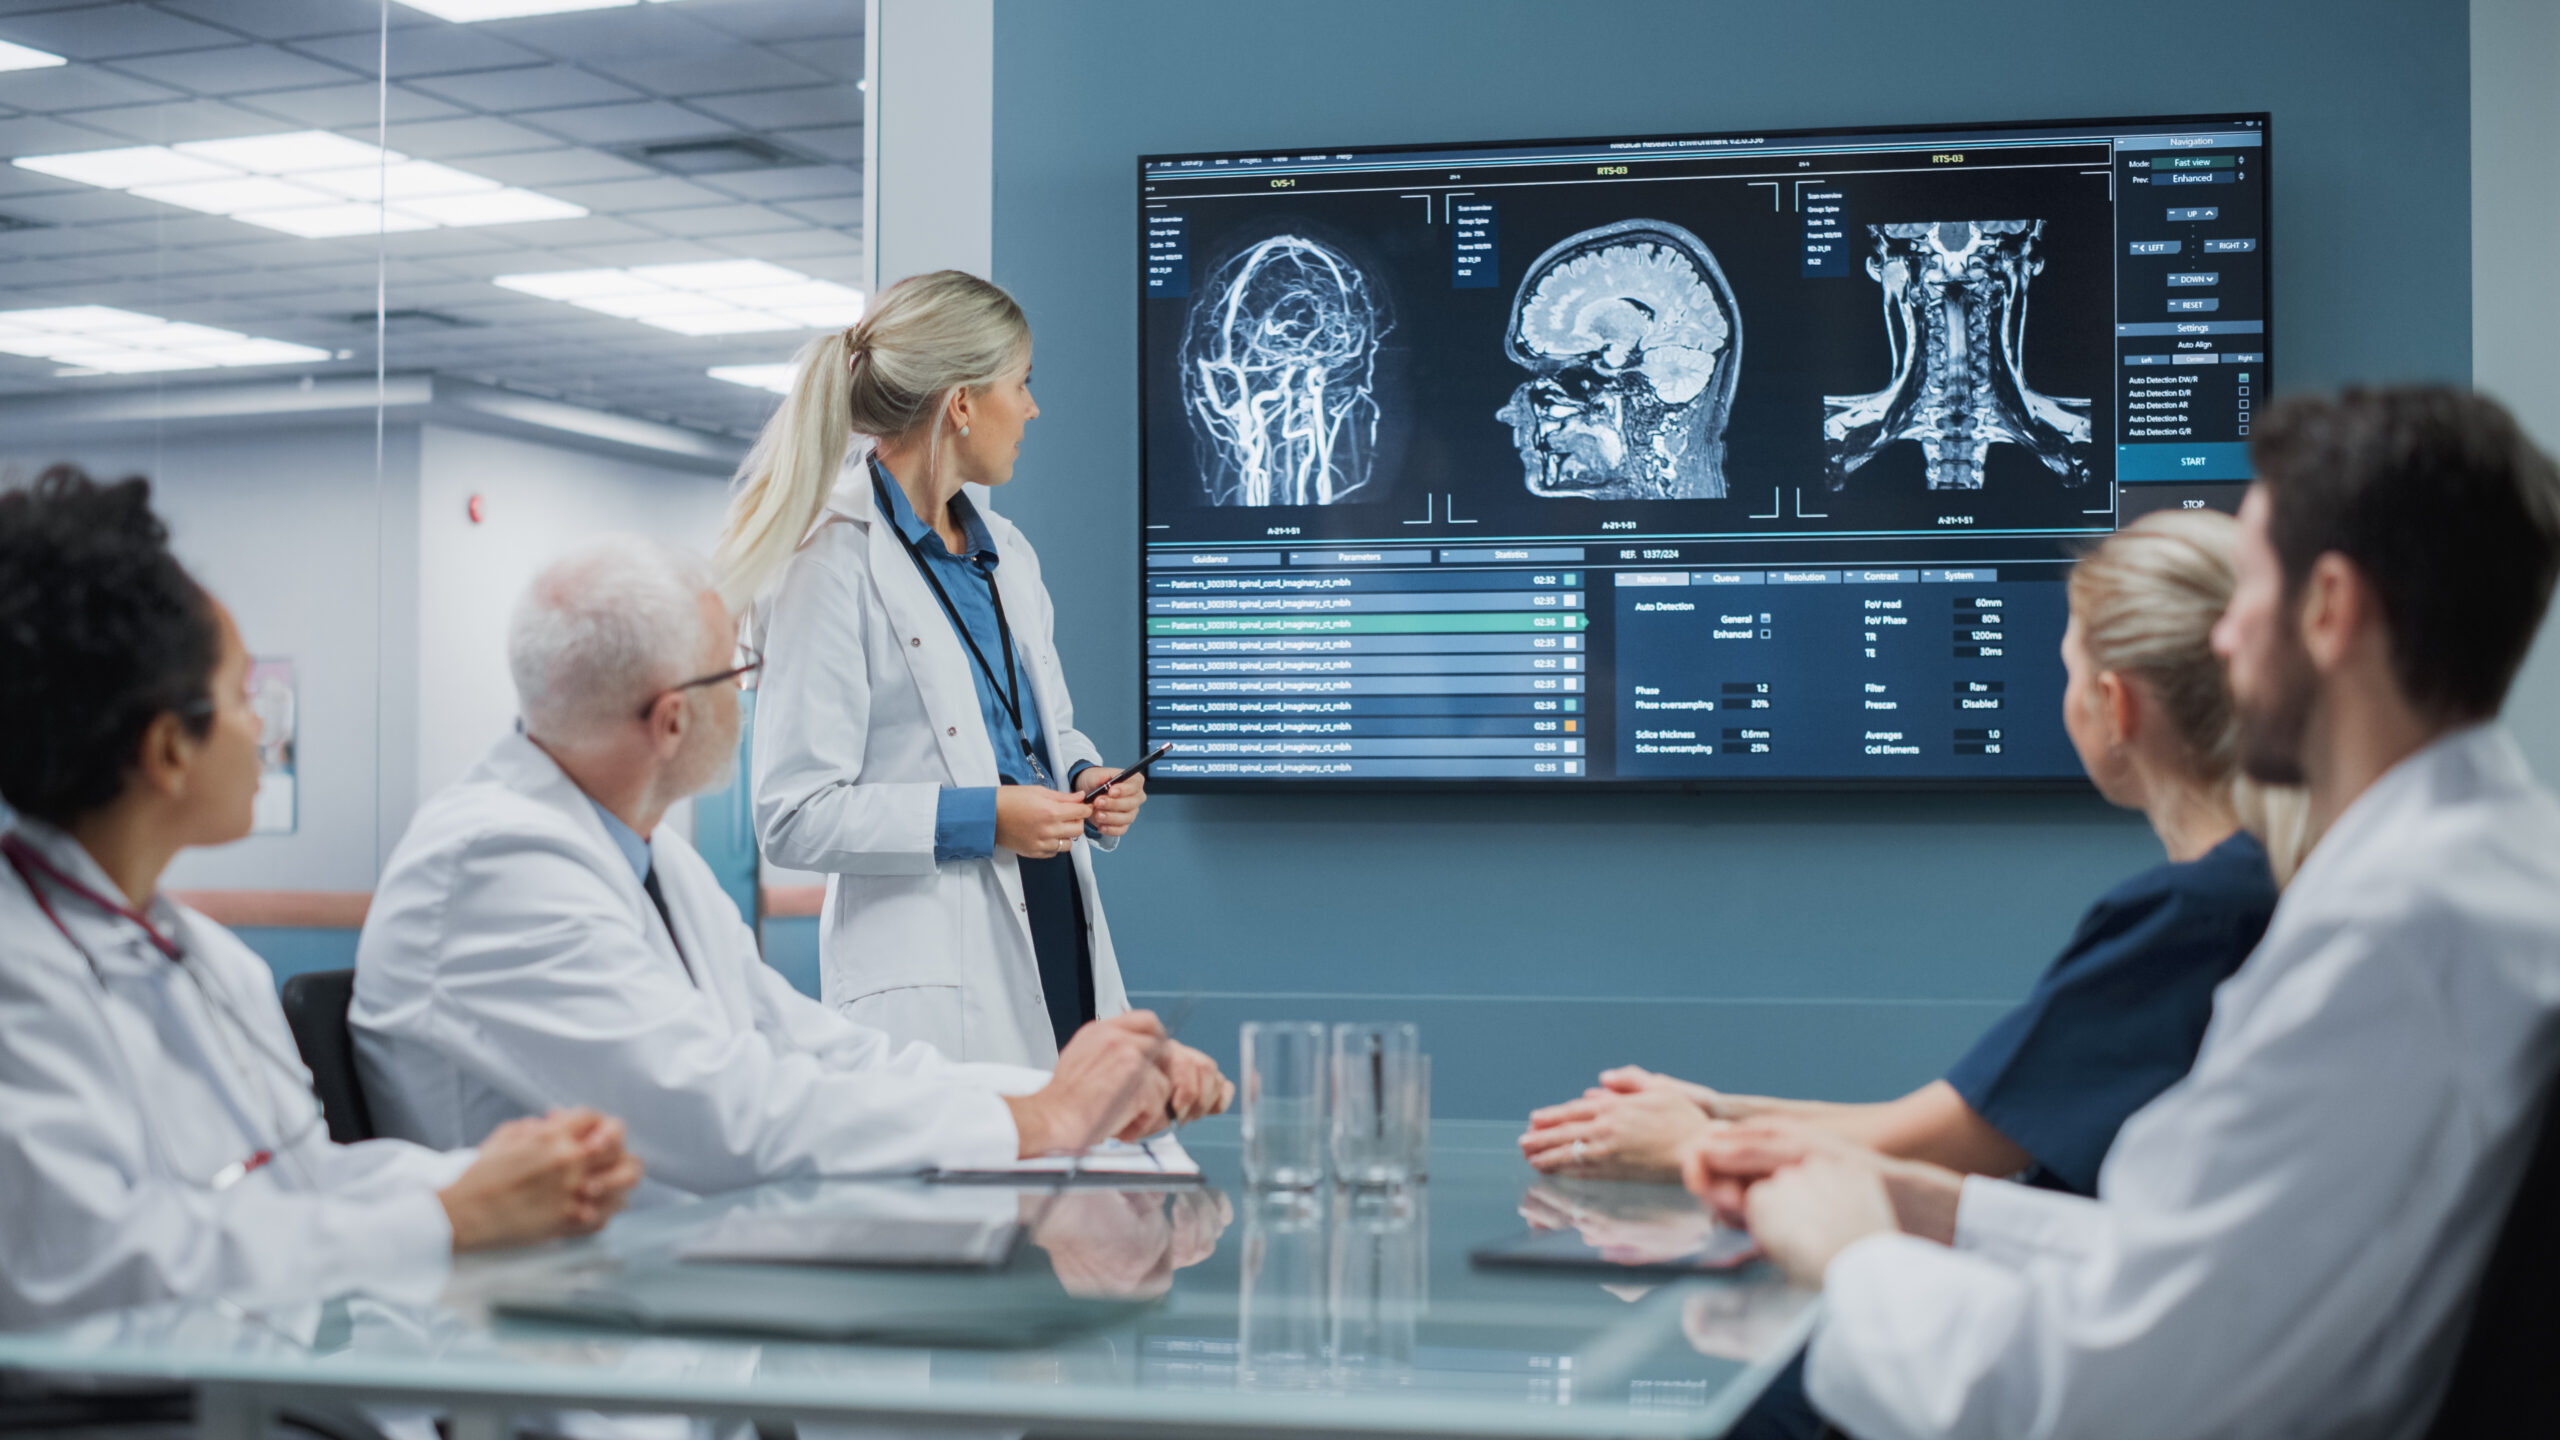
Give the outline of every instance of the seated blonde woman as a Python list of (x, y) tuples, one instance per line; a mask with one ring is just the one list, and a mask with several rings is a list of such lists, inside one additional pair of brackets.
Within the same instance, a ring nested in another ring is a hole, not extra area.
[(1811, 1122), (1867, 1147), (1972, 1173), (2014, 1175), (2082, 1194), (2094, 1193), (2099, 1165), (2123, 1120), (2188, 1071), (2210, 1017), (2214, 990), (2254, 949), (2303, 847), (2299, 793), (2263, 790), (2238, 777), (2233, 708), (2208, 636), (2231, 596), (2236, 522), (2214, 512), (2155, 512), (2107, 539), (2077, 564), (2068, 583), (2071, 617), (2060, 651), (2068, 676), (2062, 716), (2077, 753), (2102, 796), (2149, 817), (2167, 859), (2100, 897), (2025, 1002), (1998, 1021), (1944, 1077), (1890, 1102), (1842, 1104), (1732, 1094), (1631, 1066), (1607, 1071), (1583, 1097), (1536, 1111), (1520, 1144), (1533, 1165), (1548, 1173), (1675, 1180), (1679, 1145), (1716, 1121), (1778, 1115)]

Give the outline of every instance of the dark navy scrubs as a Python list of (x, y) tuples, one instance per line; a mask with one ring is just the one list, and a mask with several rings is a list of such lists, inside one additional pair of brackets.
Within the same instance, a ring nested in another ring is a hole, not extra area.
[[(2210, 1020), (2214, 991), (2254, 950), (2272, 915), (2278, 892), (2261, 842), (2241, 830), (2193, 861), (2162, 864), (2123, 883), (2098, 900), (2026, 1000), (1995, 1023), (1944, 1077), (1968, 1105), (2033, 1159), (2025, 1182), (2093, 1196), (2101, 1163), (2124, 1121), (2189, 1071)], [(1730, 1433), (1734, 1440), (1812, 1440), (1825, 1426), (1805, 1396), (1801, 1351)]]
[[(1096, 1013), (1096, 1002), (1086, 918), (1072, 853), (1040, 858), (1016, 857), (1047, 1012), (1059, 1048)], [(964, 653), (974, 641), (978, 654), (1002, 676), (1006, 657), (992, 591), (999, 557), (986, 526), (964, 494), (950, 500), (950, 515), (964, 532), (968, 548), (954, 555), (939, 534), (919, 517), (884, 465), (878, 468), (885, 481), (875, 493), (886, 500), (890, 522), (914, 554), (933, 570)], [(995, 851), (996, 787), (960, 787), (939, 792), (934, 856), (939, 863), (992, 857)], [(1005, 784), (1061, 785), (1038, 774), (1015, 739), (1015, 724), (993, 679), (974, 657), (968, 662), (1000, 777)], [(1014, 659), (1023, 738), (1044, 755), (1046, 748), (1028, 660), (1017, 653)], [(1061, 779), (1065, 789), (1089, 765)]]

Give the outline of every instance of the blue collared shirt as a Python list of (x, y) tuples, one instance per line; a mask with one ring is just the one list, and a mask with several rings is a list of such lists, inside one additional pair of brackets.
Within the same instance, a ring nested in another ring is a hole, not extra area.
[[(885, 465), (881, 465), (890, 523), (932, 569), (951, 605), (945, 616), (955, 620), (955, 633), (975, 641), (978, 652), (1002, 677), (1004, 650), (991, 589), (1000, 559), (987, 528), (965, 494), (953, 496), (950, 513), (965, 533), (967, 549), (954, 555), (937, 532), (921, 520)], [(983, 858), (995, 853), (996, 787), (944, 788), (938, 799), (935, 844), (936, 862)], [(999, 773), (1011, 784), (1056, 785), (1037, 773), (1015, 740), (1014, 722), (987, 671), (972, 658), (968, 665)], [(1023, 736), (1046, 758), (1042, 724), (1027, 661), (1017, 654), (1014, 662)]]
[(610, 838), (631, 867), (636, 878), (645, 883), (653, 863), (648, 841), (607, 808), (590, 797), (586, 797)]

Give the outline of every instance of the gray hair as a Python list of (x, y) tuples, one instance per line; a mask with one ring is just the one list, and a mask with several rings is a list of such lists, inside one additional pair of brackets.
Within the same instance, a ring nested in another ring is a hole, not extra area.
[(640, 536), (620, 533), (589, 542), (548, 565), (530, 584), (513, 610), (507, 639), (510, 670), (528, 732), (541, 739), (575, 746), (601, 737), (638, 714), (656, 692), (683, 681), (700, 659), (703, 641), (701, 598), (713, 585), (710, 568), (700, 557)]

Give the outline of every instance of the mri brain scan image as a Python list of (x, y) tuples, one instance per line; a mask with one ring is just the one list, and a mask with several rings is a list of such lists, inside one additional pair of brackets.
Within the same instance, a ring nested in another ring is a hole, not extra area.
[(1733, 293), (1709, 249), (1689, 230), (1664, 222), (1637, 218), (1584, 231), (1549, 248), (1528, 270), (1515, 297), (1504, 345), (1509, 358), (1533, 374), (1497, 413), (1512, 429), (1528, 491), (1540, 497), (1633, 500), (1722, 498), (1725, 494), (1724, 437), (1738, 373), (1742, 331)]
[(2044, 221), (1992, 220), (1869, 225), (1874, 248), (1864, 268), (1880, 285), (1891, 356), (1891, 380), (1873, 394), (1824, 397), (1825, 474), (1832, 490), (1887, 446), (1908, 439), (1921, 444), (1929, 490), (1978, 490), (1984, 486), (1986, 456), (1991, 444), (2022, 445), (2068, 486), (2090, 479), (2090, 399), (2049, 397), (2030, 387), (2022, 371), (2029, 283), (2045, 263), (2035, 254)]
[(1376, 375), (1379, 346), (1393, 322), (1379, 289), (1344, 254), (1314, 239), (1278, 234), (1233, 256), (1217, 268), (1193, 304), (1179, 351), (1182, 395), (1210, 503), (1221, 506), (1330, 505), (1353, 499), (1371, 484), (1381, 418)]

